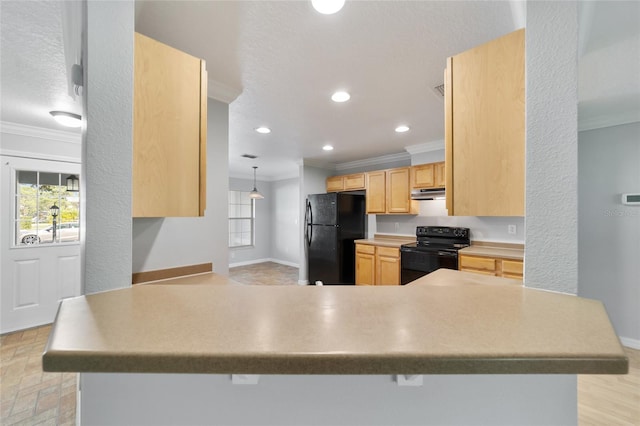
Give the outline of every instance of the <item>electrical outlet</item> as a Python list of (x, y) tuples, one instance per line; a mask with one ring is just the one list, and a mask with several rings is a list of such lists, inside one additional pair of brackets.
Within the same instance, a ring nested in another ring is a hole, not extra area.
[(515, 234), (517, 233), (517, 229), (516, 225), (508, 225), (508, 233), (511, 234)]
[(397, 222), (394, 223), (395, 227), (395, 230), (398, 231), (399, 229), (399, 223)]

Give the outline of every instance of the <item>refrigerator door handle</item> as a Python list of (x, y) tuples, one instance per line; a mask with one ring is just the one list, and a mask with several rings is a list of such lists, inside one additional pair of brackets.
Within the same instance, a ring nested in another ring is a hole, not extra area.
[(308, 247), (310, 247), (311, 243), (311, 239), (313, 230), (312, 225), (312, 216), (311, 205), (309, 201), (307, 200), (306, 204), (305, 219), (306, 224), (305, 235), (306, 242)]

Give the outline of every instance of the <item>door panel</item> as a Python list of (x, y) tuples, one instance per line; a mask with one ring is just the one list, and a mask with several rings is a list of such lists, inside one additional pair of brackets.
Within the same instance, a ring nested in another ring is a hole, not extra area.
[(48, 173), (59, 173), (80, 175), (80, 164), (5, 156), (1, 156), (0, 196), (3, 207), (0, 223), (0, 251), (1, 257), (0, 280), (0, 334), (53, 322), (61, 298), (76, 296), (81, 294), (81, 277), (80, 242), (46, 242), (42, 244), (27, 245), (16, 243), (16, 235), (20, 230), (16, 223), (13, 212), (19, 211), (13, 189), (16, 185), (16, 171), (38, 171)]
[(13, 279), (14, 293), (14, 301), (11, 307), (13, 309), (23, 308), (31, 306), (35, 306), (39, 304), (38, 278), (38, 274), (40, 263), (37, 259), (19, 260), (14, 262), (14, 275)]
[(337, 224), (337, 193), (330, 193), (328, 194), (313, 194), (308, 196), (308, 198), (311, 210), (311, 215), (310, 219), (312, 224), (331, 225)]
[(317, 281), (322, 281), (326, 284), (335, 284), (340, 282), (340, 266), (338, 250), (338, 229), (334, 226), (311, 225), (311, 233), (310, 244), (308, 248), (308, 271), (310, 284), (314, 284)]

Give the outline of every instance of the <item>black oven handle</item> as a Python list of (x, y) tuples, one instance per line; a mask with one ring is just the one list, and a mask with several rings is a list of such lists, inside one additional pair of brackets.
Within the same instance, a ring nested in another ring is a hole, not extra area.
[(458, 253), (456, 252), (440, 251), (426, 251), (418, 249), (405, 247), (401, 247), (399, 252), (417, 253), (429, 255), (436, 255), (444, 257), (457, 257)]

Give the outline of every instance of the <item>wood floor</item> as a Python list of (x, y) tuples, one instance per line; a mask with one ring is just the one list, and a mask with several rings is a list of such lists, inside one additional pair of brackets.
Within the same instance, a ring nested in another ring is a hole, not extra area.
[[(1, 411), (0, 424), (4, 426), (17, 425), (74, 425), (75, 421), (77, 375), (72, 373), (43, 373), (41, 365), (41, 357), (51, 326), (43, 326), (0, 336), (0, 405)], [(628, 375), (583, 375), (578, 377), (578, 402), (579, 426), (640, 426), (640, 350), (624, 348), (630, 360), (630, 371)], [(273, 263), (264, 263), (255, 265), (231, 268), (229, 277), (242, 284), (273, 285), (297, 285), (298, 269)]]

